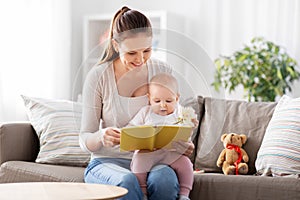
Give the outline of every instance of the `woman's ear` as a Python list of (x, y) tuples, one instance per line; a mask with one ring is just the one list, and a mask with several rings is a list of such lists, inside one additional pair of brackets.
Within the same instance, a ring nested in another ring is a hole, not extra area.
[(180, 95), (181, 94), (177, 93), (176, 101), (178, 102), (180, 97)]
[(118, 52), (119, 52), (119, 44), (115, 41), (117, 40), (112, 39), (112, 45), (115, 51)]

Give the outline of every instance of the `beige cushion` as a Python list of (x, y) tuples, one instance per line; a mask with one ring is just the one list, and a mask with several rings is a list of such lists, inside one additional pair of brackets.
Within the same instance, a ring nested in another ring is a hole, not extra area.
[(79, 144), (79, 136), (81, 116), (81, 109), (82, 107), (80, 103), (64, 100), (56, 100), (37, 98), (22, 96), (24, 100), (25, 105), (29, 119), (39, 138), (40, 144), (40, 150), (36, 159), (36, 162), (40, 163), (59, 164), (77, 166), (86, 166), (90, 159), (90, 154), (82, 151)]
[(263, 139), (265, 131), (273, 112), (276, 103), (268, 103), (250, 102), (233, 100), (229, 100), (209, 98), (204, 98), (204, 116), (202, 117), (197, 147), (197, 153), (195, 161), (195, 168), (202, 169), (208, 172), (222, 172), (221, 168), (217, 167), (216, 164), (217, 159), (220, 153), (224, 148), (220, 139), (222, 134), (233, 132), (247, 135), (248, 139), (246, 143), (243, 147), (249, 155), (249, 174), (254, 174), (256, 171), (254, 166), (257, 153)]

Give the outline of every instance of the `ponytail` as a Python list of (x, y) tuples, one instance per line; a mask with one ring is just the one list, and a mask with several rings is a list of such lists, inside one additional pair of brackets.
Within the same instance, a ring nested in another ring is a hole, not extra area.
[(112, 20), (111, 21), (109, 33), (108, 43), (100, 61), (99, 64), (102, 64), (106, 62), (111, 61), (119, 57), (119, 53), (114, 49), (112, 42), (113, 39), (119, 42), (123, 41), (123, 40), (136, 34), (141, 32), (146, 33), (150, 36), (152, 36), (152, 32), (150, 20), (144, 15), (138, 11), (134, 10), (132, 10), (125, 6), (116, 12)]

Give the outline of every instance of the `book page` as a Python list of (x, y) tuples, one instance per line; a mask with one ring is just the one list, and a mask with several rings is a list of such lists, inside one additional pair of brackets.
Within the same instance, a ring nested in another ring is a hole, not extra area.
[(154, 146), (155, 134), (155, 129), (151, 126), (137, 126), (133, 127), (126, 127), (121, 129), (121, 136), (120, 149), (126, 151), (132, 151), (142, 149), (146, 149), (153, 150)]
[(184, 126), (158, 126), (155, 128), (156, 130), (155, 145), (154, 143), (155, 148), (168, 148), (168, 149), (172, 148), (172, 142), (175, 141), (180, 141), (180, 140), (184, 141), (188, 141), (188, 140), (191, 135), (192, 131), (192, 127)]
[(165, 126), (142, 126), (126, 127), (121, 129), (121, 136), (120, 149), (124, 151), (131, 151), (143, 149), (154, 150), (152, 149), (167, 148), (172, 148), (172, 141), (187, 141), (191, 135), (192, 131), (192, 127), (184, 126), (177, 126), (173, 125)]

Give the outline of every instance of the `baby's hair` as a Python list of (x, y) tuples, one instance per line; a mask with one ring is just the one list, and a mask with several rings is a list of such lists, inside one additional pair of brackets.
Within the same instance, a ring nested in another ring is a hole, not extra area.
[(179, 94), (178, 83), (175, 77), (168, 73), (159, 73), (151, 78), (150, 81), (149, 86), (153, 85), (153, 84), (162, 86), (168, 89), (172, 92), (177, 95)]

